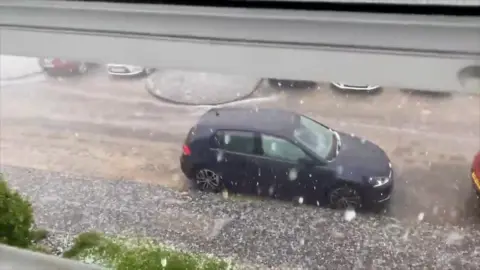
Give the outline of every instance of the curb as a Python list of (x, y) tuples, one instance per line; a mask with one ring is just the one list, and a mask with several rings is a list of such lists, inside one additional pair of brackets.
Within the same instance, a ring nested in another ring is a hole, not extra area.
[(31, 73), (15, 77), (13, 77), (1, 78), (0, 81), (13, 81), (27, 78), (36, 76), (44, 73), (43, 71), (39, 71), (37, 72)]
[(164, 102), (173, 104), (177, 105), (192, 106), (192, 107), (197, 106), (213, 106), (224, 105), (238, 101), (246, 99), (252, 96), (258, 89), (260, 85), (263, 81), (262, 79), (259, 79), (257, 83), (249, 93), (244, 95), (225, 102), (205, 103), (196, 103), (184, 102), (175, 100), (161, 96), (154, 92), (155, 86), (152, 79), (152, 86), (147, 82), (145, 85), (146, 90), (150, 93), (149, 94), (158, 99)]

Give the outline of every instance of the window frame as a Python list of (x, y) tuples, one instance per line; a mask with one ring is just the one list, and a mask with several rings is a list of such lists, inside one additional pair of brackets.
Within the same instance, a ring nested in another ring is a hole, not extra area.
[(264, 135), (278, 139), (283, 140), (291, 144), (296, 147), (305, 154), (305, 157), (309, 160), (313, 161), (317, 161), (317, 157), (316, 159), (312, 154), (307, 151), (300, 145), (296, 143), (292, 140), (284, 137), (265, 132), (258, 132), (260, 157), (264, 158), (282, 162), (286, 162), (296, 164), (298, 164), (298, 160), (294, 161), (290, 159), (286, 159), (281, 157), (278, 157), (266, 156), (263, 149), (263, 136), (261, 135)]
[[(230, 153), (241, 155), (252, 156), (260, 156), (260, 143), (258, 135), (258, 133), (254, 131), (235, 129), (218, 129), (213, 132), (213, 133), (210, 139), (210, 147), (211, 149), (220, 150), (225, 152)], [(224, 135), (222, 137), (222, 141), (220, 142), (216, 139), (218, 134), (221, 133), (225, 134), (228, 132), (246, 133), (250, 133), (253, 135), (254, 145), (253, 151), (252, 153), (240, 152), (229, 150), (224, 148)]]

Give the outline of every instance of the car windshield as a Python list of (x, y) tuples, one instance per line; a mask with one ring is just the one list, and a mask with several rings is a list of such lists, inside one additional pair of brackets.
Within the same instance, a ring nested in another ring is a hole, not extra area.
[(334, 148), (335, 140), (335, 135), (331, 130), (307, 117), (303, 116), (300, 116), (299, 121), (299, 125), (294, 131), (294, 135), (295, 139), (299, 141), (299, 143), (308, 148), (318, 156), (323, 159), (329, 160), (331, 157), (332, 149)]

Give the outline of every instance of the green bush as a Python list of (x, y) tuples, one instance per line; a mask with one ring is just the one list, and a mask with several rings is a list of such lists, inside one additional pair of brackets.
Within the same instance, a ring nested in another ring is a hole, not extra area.
[(25, 199), (17, 192), (9, 188), (1, 173), (0, 175), (0, 243), (23, 248), (29, 247), (32, 241), (31, 236), (31, 232), (30, 230), (34, 222), (33, 215), (33, 211), (30, 202)]
[(233, 268), (231, 264), (221, 259), (177, 251), (146, 241), (137, 241), (108, 238), (99, 233), (93, 232), (89, 232), (78, 235), (72, 248), (64, 253), (64, 257), (72, 258), (99, 264), (111, 269), (122, 270), (206, 270), (224, 270)]

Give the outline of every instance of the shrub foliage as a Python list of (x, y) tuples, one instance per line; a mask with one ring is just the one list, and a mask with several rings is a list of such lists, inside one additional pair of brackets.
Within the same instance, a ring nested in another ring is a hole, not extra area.
[(34, 220), (32, 207), (29, 201), (25, 199), (16, 191), (9, 188), (7, 182), (0, 173), (0, 243), (23, 248), (29, 247), (32, 241), (31, 236), (31, 230)]

